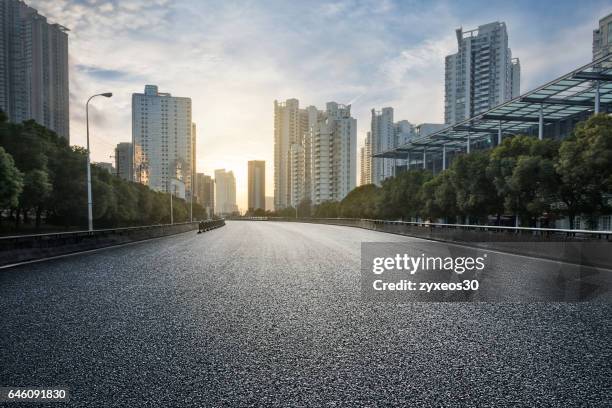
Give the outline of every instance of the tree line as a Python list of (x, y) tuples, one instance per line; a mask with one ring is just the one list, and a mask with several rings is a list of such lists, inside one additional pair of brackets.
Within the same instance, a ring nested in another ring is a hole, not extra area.
[[(69, 145), (66, 139), (33, 121), (28, 121), (18, 124), (8, 122), (5, 114), (0, 111), (0, 226), (5, 232), (23, 229), (56, 229), (87, 228), (86, 152), (85, 148)], [(97, 228), (107, 228), (170, 223), (170, 196), (166, 193), (156, 192), (141, 184), (124, 180), (95, 165), (92, 165), (93, 224)], [(174, 222), (189, 221), (190, 203), (175, 197), (173, 203)], [(206, 210), (194, 202), (193, 207), (194, 220), (206, 218)]]
[[(336, 217), (442, 221), (449, 223), (506, 224), (526, 226), (550, 226), (555, 219), (567, 216), (572, 229), (576, 215), (585, 217), (590, 228), (595, 228), (598, 215), (611, 214), (612, 172), (612, 117), (600, 113), (577, 125), (572, 134), (562, 141), (542, 140), (529, 136), (519, 135), (505, 138), (500, 145), (492, 149), (456, 156), (448, 168), (435, 175), (426, 170), (410, 170), (385, 180), (381, 187), (371, 184), (358, 187), (352, 191), (340, 202), (326, 202), (314, 207), (305, 202), (298, 207), (299, 217)], [(295, 208), (280, 210), (273, 215), (295, 217)]]

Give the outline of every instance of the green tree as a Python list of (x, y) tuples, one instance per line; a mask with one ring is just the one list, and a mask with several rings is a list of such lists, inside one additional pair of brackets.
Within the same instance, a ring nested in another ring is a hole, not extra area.
[(536, 218), (545, 213), (549, 212), (554, 196), (556, 188), (557, 176), (554, 167), (554, 162), (552, 159), (536, 155), (532, 156), (520, 156), (509, 180), (509, 193), (505, 200), (506, 208), (518, 214), (522, 220), (529, 220), (529, 225), (534, 226)]
[(422, 185), (433, 177), (429, 171), (423, 170), (411, 170), (402, 173), (395, 177), (387, 179), (383, 181), (382, 190), (378, 204), (378, 213), (383, 217), (390, 219), (398, 219), (396, 218), (408, 219), (420, 216), (422, 208)]
[(307, 218), (311, 217), (312, 208), (311, 201), (309, 198), (304, 198), (299, 204), (297, 208), (298, 217), (301, 218)]
[(17, 168), (11, 155), (6, 152), (3, 147), (0, 146), (0, 209), (6, 208), (17, 207), (19, 203), (18, 199), (23, 189), (23, 175)]
[(24, 179), (24, 186), (20, 201), (20, 206), (24, 211), (24, 222), (27, 222), (27, 216), (29, 209), (33, 208), (35, 210), (36, 218), (36, 228), (38, 229), (40, 226), (42, 210), (51, 194), (52, 190), (52, 186), (47, 172), (40, 169), (34, 169), (26, 172)]
[(373, 184), (368, 184), (353, 189), (341, 202), (341, 216), (348, 218), (377, 218), (378, 198), (381, 189)]
[(422, 193), (423, 206), (422, 211), (423, 216), (431, 220), (442, 218), (447, 222), (458, 214), (457, 203), (457, 197), (455, 189), (452, 183), (451, 174), (451, 170), (447, 170), (440, 173), (436, 176), (423, 184)]
[(315, 218), (338, 218), (340, 215), (340, 203), (336, 201), (333, 201), (325, 201), (318, 205), (314, 206), (314, 214)]
[(467, 223), (471, 222), (471, 218), (474, 218), (480, 222), (486, 222), (487, 218), (489, 214), (496, 214), (500, 212), (500, 203), (496, 194), (494, 185), (492, 181), (487, 175), (487, 168), (489, 164), (489, 157), (487, 152), (475, 152), (459, 156), (452, 162), (450, 176), (456, 192), (457, 202), (457, 208), (460, 214), (468, 218)]
[(584, 214), (589, 215), (591, 227), (595, 216), (609, 211), (607, 198), (612, 191), (612, 117), (606, 114), (600, 114), (593, 116), (583, 123), (578, 124), (572, 135), (561, 143), (558, 160), (555, 167), (561, 181), (558, 193), (560, 199), (565, 205), (565, 213), (568, 217), (570, 222), (570, 228), (574, 228), (575, 215)]
[(551, 140), (539, 140), (533, 137), (522, 135), (504, 139), (501, 145), (491, 151), (487, 168), (487, 174), (491, 179), (497, 193), (497, 213), (498, 219), (504, 210), (511, 212), (519, 219), (533, 224), (534, 219), (546, 210), (552, 199), (553, 190), (557, 184), (553, 166), (558, 150), (558, 143)]

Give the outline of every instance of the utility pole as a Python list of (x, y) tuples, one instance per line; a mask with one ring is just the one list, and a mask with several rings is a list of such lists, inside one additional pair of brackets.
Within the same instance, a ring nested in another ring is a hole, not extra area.
[(195, 181), (194, 163), (192, 163), (190, 168), (191, 172), (190, 196), (190, 222), (193, 222), (193, 193)]
[(170, 224), (173, 225), (173, 202), (174, 186), (172, 182), (172, 180), (170, 180), (170, 187), (171, 185), (170, 192)]

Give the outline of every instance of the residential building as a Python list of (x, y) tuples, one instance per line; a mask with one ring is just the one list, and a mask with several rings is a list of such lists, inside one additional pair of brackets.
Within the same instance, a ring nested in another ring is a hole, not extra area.
[[(385, 107), (381, 111), (371, 110), (371, 132), (372, 150), (374, 154), (383, 152), (389, 150), (394, 147), (394, 137), (393, 108), (389, 107)], [(392, 176), (393, 170), (393, 159), (386, 159), (375, 159), (372, 163), (372, 182), (378, 185), (380, 185), (384, 179)]]
[[(408, 143), (415, 137), (416, 133), (416, 128), (413, 124), (406, 120), (400, 120), (402, 121), (395, 122), (393, 126), (394, 130), (394, 139), (393, 148), (398, 147), (404, 145)], [(407, 163), (407, 160), (397, 159), (393, 159), (393, 169), (392, 176), (397, 176), (397, 169), (406, 167)]]
[(371, 132), (367, 132), (366, 139), (365, 137), (364, 146), (360, 150), (360, 185), (366, 185), (372, 183), (372, 166), (373, 158), (371, 157), (372, 153)]
[[(409, 121), (403, 120), (394, 123), (394, 111), (392, 107), (386, 107), (379, 111), (372, 109), (371, 130), (370, 134), (371, 142), (371, 150), (374, 154), (386, 151), (407, 143), (415, 136), (415, 128)], [(371, 162), (371, 177), (370, 182), (379, 185), (387, 178), (394, 176), (396, 166), (405, 164), (394, 159), (386, 158), (374, 158)]]
[(207, 175), (203, 173), (196, 173), (196, 199), (197, 203), (204, 207), (207, 211), (208, 216), (210, 217), (214, 211), (215, 207), (215, 185), (214, 181), (211, 176)]
[(306, 199), (310, 199), (312, 175), (311, 156), (312, 148), (311, 144), (312, 136), (312, 132), (317, 123), (324, 118), (325, 113), (319, 110), (314, 106), (310, 106), (300, 111), (301, 136), (297, 142), (291, 145), (289, 152), (289, 206), (296, 208)]
[(406, 120), (401, 120), (394, 123), (394, 147), (398, 147), (406, 144), (410, 142), (414, 137), (416, 133), (416, 128), (413, 124)]
[(46, 18), (20, 0), (1, 0), (0, 5), (0, 109), (7, 114), (9, 121), (19, 123), (25, 120), (33, 119), (38, 123), (54, 131), (59, 135), (69, 140), (69, 124), (68, 29), (58, 24), (49, 23)]
[(305, 196), (305, 170), (306, 172), (305, 163), (305, 149), (301, 143), (295, 143), (290, 146), (288, 162), (290, 171), (288, 175), (289, 177), (289, 200), (288, 205), (296, 209)]
[(310, 168), (311, 179), (310, 200), (312, 205), (317, 205), (325, 201), (341, 201), (356, 185), (356, 134), (357, 122), (350, 114), (350, 105), (341, 105), (330, 101), (326, 106), (326, 110), (321, 118), (309, 133), (310, 160), (307, 164)]
[(453, 124), (479, 114), (497, 105), (520, 95), (520, 63), (518, 59), (513, 59), (511, 50), (508, 46), (508, 37), (505, 22), (494, 22), (480, 26), (476, 29), (465, 31), (461, 28), (456, 30), (458, 49), (457, 53), (447, 56), (445, 62), (445, 116), (444, 120), (446, 124)]
[(302, 144), (303, 135), (308, 128), (308, 114), (307, 110), (299, 108), (299, 101), (296, 99), (289, 99), (283, 102), (274, 101), (274, 191), (275, 209), (281, 209), (290, 206), (292, 202), (291, 195), (291, 174), (292, 170), (291, 155), (291, 149), (294, 144), (298, 145)]
[(227, 171), (224, 169), (215, 170), (215, 213), (221, 215), (228, 215), (238, 211), (238, 208), (236, 204), (236, 182), (235, 177), (232, 171)]
[(265, 161), (248, 161), (248, 210), (253, 211), (259, 209), (265, 210)]
[(448, 127), (448, 125), (446, 124), (430, 123), (424, 123), (417, 125), (415, 129), (416, 136), (421, 137), (423, 137)]
[(593, 56), (593, 60), (600, 58), (607, 54), (612, 53), (612, 13), (611, 13), (599, 20), (599, 24), (598, 28), (593, 31), (593, 44), (592, 48)]
[(266, 196), (265, 199), (265, 210), (268, 211), (273, 211), (275, 210), (274, 205), (274, 197), (270, 196)]
[(127, 142), (118, 143), (115, 149), (115, 162), (116, 174), (121, 178), (125, 180), (133, 181), (133, 157), (132, 144)]
[(186, 97), (174, 97), (167, 93), (160, 93), (156, 85), (146, 85), (144, 93), (133, 93), (132, 98), (132, 135), (134, 150), (134, 169), (136, 181), (147, 185), (154, 190), (166, 192), (170, 191), (171, 180), (180, 180), (184, 185), (187, 198), (191, 193), (193, 173), (195, 169), (195, 127), (192, 122), (191, 99)]

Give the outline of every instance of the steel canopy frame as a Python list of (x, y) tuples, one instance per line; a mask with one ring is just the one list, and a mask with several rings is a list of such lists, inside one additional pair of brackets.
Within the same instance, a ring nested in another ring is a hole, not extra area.
[(492, 108), (480, 114), (425, 136), (418, 137), (406, 144), (371, 156), (378, 158), (406, 159), (411, 152), (422, 152), (425, 147), (430, 152), (442, 151), (444, 145), (449, 149), (465, 148), (468, 140), (473, 144), (496, 137), (500, 139), (503, 134), (514, 134), (526, 132), (537, 129), (540, 138), (542, 137), (544, 125), (568, 119), (590, 111), (598, 112), (600, 107), (612, 107), (612, 54), (608, 54), (596, 60), (572, 71), (516, 98)]

